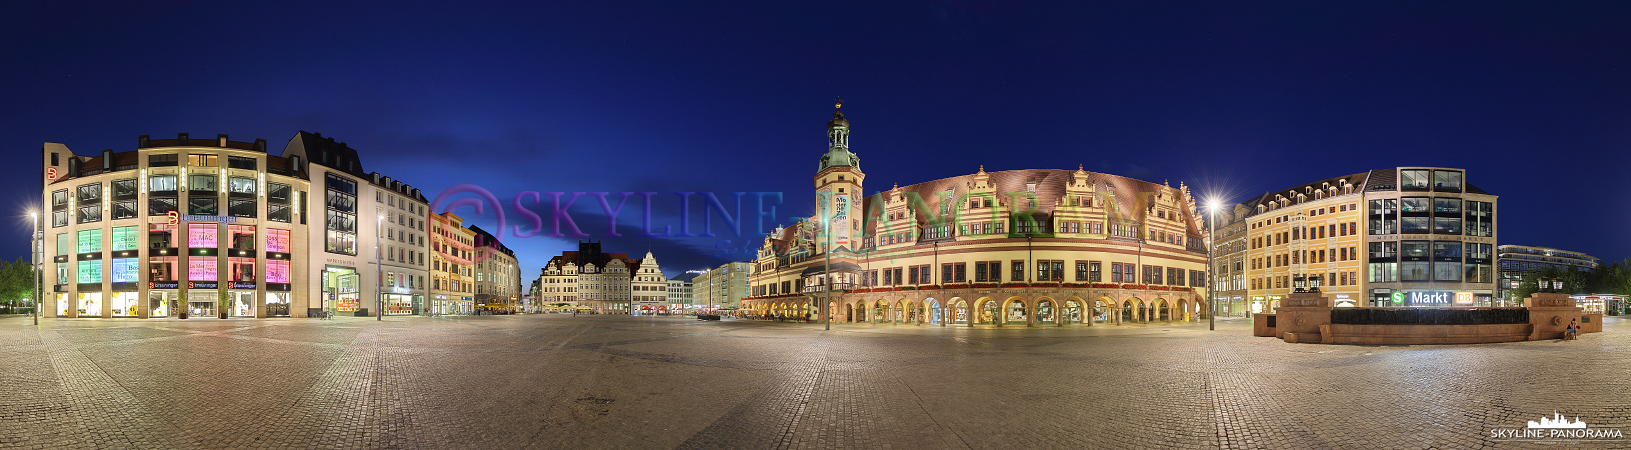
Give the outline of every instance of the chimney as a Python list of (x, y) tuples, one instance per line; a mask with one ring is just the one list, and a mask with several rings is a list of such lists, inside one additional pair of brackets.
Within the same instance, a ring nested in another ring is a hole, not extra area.
[(217, 139), (218, 147), (226, 148), (228, 141), (228, 134), (218, 134)]
[(189, 145), (188, 133), (178, 133), (178, 145)]
[(150, 139), (148, 135), (140, 135), (138, 138), (138, 148), (147, 148), (151, 146)]
[(258, 152), (265, 153), (266, 151), (266, 140), (263, 138), (257, 138), (254, 143), (254, 150)]

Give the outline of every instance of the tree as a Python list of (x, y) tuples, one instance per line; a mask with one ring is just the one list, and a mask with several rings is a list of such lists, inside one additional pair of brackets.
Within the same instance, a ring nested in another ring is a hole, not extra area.
[(0, 301), (11, 307), (10, 312), (15, 312), (17, 306), (23, 304), (22, 299), (30, 299), (31, 304), (37, 300), (33, 298), (33, 287), (34, 276), (32, 263), (20, 257), (17, 261), (9, 263), (0, 260)]

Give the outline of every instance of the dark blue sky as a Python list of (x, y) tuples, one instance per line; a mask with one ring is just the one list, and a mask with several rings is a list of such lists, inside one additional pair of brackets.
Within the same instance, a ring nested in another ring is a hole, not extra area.
[[(19, 215), (37, 198), (34, 156), (44, 141), (64, 142), (80, 154), (134, 148), (137, 135), (266, 138), (276, 154), (297, 130), (321, 132), (361, 150), (365, 167), (426, 189), (427, 197), (458, 183), (480, 184), (505, 202), (522, 191), (657, 191), (654, 225), (677, 225), (678, 192), (785, 192), (781, 218), (812, 212), (811, 176), (825, 147), (823, 130), (835, 96), (843, 96), (870, 191), (989, 169), (1074, 168), (1190, 185), (1203, 194), (1217, 190), (1237, 202), (1269, 190), (1370, 169), (1410, 165), (1466, 167), (1468, 182), (1500, 196), (1500, 242), (1552, 246), (1616, 260), (1631, 256), (1625, 176), (1631, 137), (1631, 2), (1331, 2), (1221, 3), (1122, 2), (1068, 8), (965, 2), (560, 3), (392, 2), (365, 5), (331, 2), (261, 4), (250, 2), (10, 2), (0, 7), (5, 116), (0, 142), (22, 161), (3, 170), (4, 203)], [(651, 245), (668, 273), (717, 265), (719, 238), (637, 238), (637, 196), (618, 219), (627, 237), (606, 239), (610, 250), (639, 253)], [(529, 274), (576, 239), (508, 239)], [(583, 230), (600, 237), (606, 220), (587, 196), (573, 210)], [(27, 223), (19, 219), (0, 245), (0, 256), (26, 256)], [(700, 228), (700, 202), (692, 202), (694, 227)]]

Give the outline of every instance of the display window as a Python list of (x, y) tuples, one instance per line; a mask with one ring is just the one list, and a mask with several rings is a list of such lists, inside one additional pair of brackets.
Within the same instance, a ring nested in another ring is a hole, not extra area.
[(290, 252), (290, 230), (276, 229), (268, 229), (266, 233), (266, 252), (285, 253)]
[(286, 260), (266, 260), (266, 283), (289, 283), (290, 261)]
[(232, 257), (228, 259), (231, 281), (235, 283), (252, 283), (256, 282), (255, 271), (255, 258), (248, 258)]
[(77, 253), (91, 253), (100, 252), (102, 247), (102, 229), (90, 229), (88, 230), (81, 230), (77, 232)]
[(138, 239), (138, 230), (136, 226), (122, 226), (112, 228), (112, 239), (113, 251), (120, 251), (135, 250), (139, 248)]
[(232, 224), (228, 226), (231, 249), (238, 250), (251, 250), (255, 249), (255, 239), (256, 227), (252, 225), (242, 225)]
[(195, 256), (189, 258), (188, 267), (189, 272), (188, 281), (218, 281), (217, 266), (217, 257), (205, 257)]
[(102, 309), (102, 293), (98, 292), (90, 293), (78, 293), (77, 296), (78, 317), (101, 317), (103, 312)]
[(162, 249), (175, 247), (174, 242), (174, 235), (176, 227), (172, 225), (160, 223), (151, 225), (148, 232), (149, 246), (153, 249)]
[(111, 316), (135, 317), (140, 315), (138, 293), (134, 292), (114, 292), (111, 298)]
[(212, 223), (192, 223), (188, 225), (188, 240), (190, 248), (218, 248), (218, 233), (219, 225)]
[(133, 283), (139, 280), (139, 258), (116, 258), (112, 260), (112, 281), (115, 283)]
[(76, 278), (78, 283), (100, 283), (102, 280), (102, 261), (98, 260), (93, 260), (89, 261), (77, 261), (77, 274)]

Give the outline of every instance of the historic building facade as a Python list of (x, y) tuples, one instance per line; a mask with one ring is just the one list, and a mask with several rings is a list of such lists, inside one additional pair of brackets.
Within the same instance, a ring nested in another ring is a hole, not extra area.
[(835, 322), (1021, 326), (1196, 320), (1205, 309), (1205, 234), (1189, 189), (1082, 170), (1018, 170), (975, 173), (864, 194), (865, 178), (857, 155), (849, 151), (850, 122), (838, 111), (827, 124), (828, 148), (813, 178), (819, 213), (814, 217), (769, 233), (753, 264), (749, 293), (742, 306), (746, 313), (759, 316), (818, 319), (826, 297), (833, 299), (827, 311)]
[(1284, 190), (1266, 193), (1235, 206), (1231, 217), (1219, 221), (1230, 226), (1245, 226), (1245, 244), (1220, 248), (1219, 264), (1243, 261), (1244, 286), (1234, 286), (1232, 292), (1245, 292), (1249, 312), (1273, 312), (1284, 298), (1298, 288), (1316, 287), (1332, 296), (1337, 306), (1412, 306), (1491, 305), (1495, 286), (1494, 258), (1496, 197), (1465, 182), (1465, 170), (1427, 167), (1402, 167), (1375, 170), (1318, 181)]
[(523, 308), (520, 281), (519, 262), (513, 251), (501, 243), (496, 236), (476, 226), (469, 226), (470, 230), (475, 237), (475, 257), (473, 263), (475, 279), (475, 298), (478, 308), (485, 308), (490, 311), (512, 313), (521, 312)]
[[(268, 154), (265, 141), (236, 142), (221, 134), (214, 139), (191, 139), (186, 133), (163, 141), (141, 136), (134, 151), (105, 150), (98, 156), (79, 156), (60, 143), (46, 143), (42, 152), (42, 229), (44, 254), (54, 260), (45, 263), (45, 314), (60, 317), (175, 317), (184, 312), (193, 317), (304, 317), (320, 309), (338, 313), (366, 311), (411, 314), (424, 297), (422, 227), (414, 214), (423, 214), (425, 201), (416, 188), (364, 170), (355, 150), (315, 133), (298, 132), (278, 157)], [(361, 198), (390, 196), (397, 204), (369, 209), (358, 204)], [(358, 217), (375, 216), (376, 227), (358, 226)]]
[(574, 310), (602, 314), (630, 314), (639, 310), (635, 304), (636, 291), (642, 297), (660, 296), (667, 285), (659, 269), (643, 271), (643, 264), (648, 260), (655, 266), (655, 258), (648, 252), (645, 259), (632, 259), (625, 253), (605, 253), (598, 242), (580, 242), (578, 251), (566, 251), (547, 262), (540, 272), (540, 302), (546, 305), (569, 303)]
[(475, 233), (464, 226), (462, 218), (450, 212), (429, 215), (431, 234), (431, 314), (435, 315), (452, 314), (470, 314), (477, 311), (474, 282), (475, 248)]

